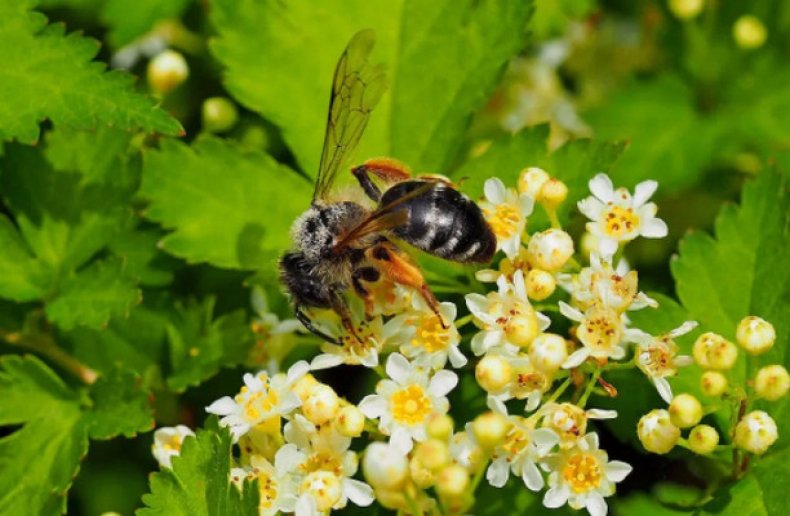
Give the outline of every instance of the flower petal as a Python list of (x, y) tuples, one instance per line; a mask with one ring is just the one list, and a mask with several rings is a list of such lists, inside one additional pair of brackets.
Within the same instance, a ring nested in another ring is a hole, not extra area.
[(458, 383), (458, 376), (451, 371), (445, 370), (444, 369), (439, 371), (431, 378), (428, 390), (431, 395), (438, 397), (446, 396)]
[(522, 467), (522, 479), (525, 485), (531, 490), (536, 492), (540, 490), (544, 487), (544, 479), (535, 463), (532, 461), (526, 461)]
[(683, 335), (690, 332), (698, 326), (698, 323), (695, 321), (686, 321), (678, 327), (670, 331), (668, 334), (671, 338), (675, 338)]
[(234, 413), (237, 409), (238, 406), (232, 398), (228, 396), (225, 396), (214, 402), (205, 408), (206, 412), (217, 415), (223, 416)]
[(519, 194), (519, 206), (522, 217), (528, 217), (532, 212), (534, 208), (534, 199), (530, 195), (526, 193)]
[(559, 307), (561, 314), (572, 321), (579, 322), (583, 320), (584, 316), (582, 312), (563, 301), (559, 301)]
[(608, 509), (607, 504), (602, 495), (597, 492), (593, 491), (588, 493), (586, 502), (585, 506), (591, 516), (606, 516)]
[(610, 178), (604, 173), (599, 173), (589, 181), (588, 185), (593, 195), (605, 203), (610, 201), (613, 198), (614, 190), (613, 184)]
[(375, 498), (372, 487), (367, 484), (358, 480), (347, 478), (343, 480), (343, 492), (356, 506), (365, 507), (371, 505)]
[(611, 419), (616, 419), (618, 415), (616, 410), (612, 410), (598, 409), (593, 408), (586, 411), (586, 414), (589, 419), (596, 419), (600, 420)]
[(314, 357), (311, 362), (310, 365), (311, 370), (317, 370), (328, 369), (343, 364), (344, 361), (342, 356), (335, 354), (326, 353), (322, 353)]
[(392, 353), (388, 358), (386, 365), (386, 372), (390, 378), (394, 380), (399, 384), (406, 384), (412, 368), (408, 360), (399, 353)]
[(565, 361), (562, 365), (562, 369), (571, 369), (577, 367), (583, 363), (590, 355), (590, 351), (587, 347), (583, 347), (573, 352)]
[(508, 413), (507, 408), (504, 402), (499, 398), (489, 394), (487, 397), (487, 405), (489, 409), (502, 415), (507, 417)]
[(654, 384), (659, 394), (663, 400), (667, 403), (671, 403), (673, 399), (673, 395), (670, 384), (666, 378), (653, 378)]
[(543, 500), (543, 505), (548, 508), (558, 508), (566, 504), (568, 499), (569, 493), (568, 489), (563, 487), (564, 488), (551, 488), (546, 491)]
[(408, 454), (411, 450), (413, 446), (413, 442), (412, 437), (408, 431), (402, 427), (397, 427), (392, 433), (390, 437), (390, 445), (404, 455)]
[(320, 513), (318, 512), (315, 500), (311, 495), (305, 493), (300, 496), (295, 505), (295, 516), (319, 516)]
[(358, 405), (359, 410), (367, 417), (373, 419), (381, 417), (387, 410), (387, 401), (382, 396), (376, 395), (367, 395), (362, 399)]
[(626, 476), (632, 472), (633, 467), (625, 462), (619, 461), (610, 461), (606, 466), (606, 476), (610, 481), (615, 482), (619, 482), (625, 479)]
[(598, 245), (600, 254), (606, 259), (611, 259), (618, 250), (619, 244), (616, 240), (609, 238), (603, 237), (599, 240)]
[(635, 209), (641, 207), (655, 192), (659, 184), (654, 180), (647, 180), (636, 185), (633, 198), (633, 208)]
[(501, 488), (506, 484), (509, 474), (510, 466), (503, 456), (491, 462), (486, 472), (486, 478), (493, 487)]
[(292, 365), (288, 370), (287, 375), (287, 384), (290, 385), (298, 380), (310, 371), (310, 366), (306, 360), (300, 360)]
[(448, 357), (451, 364), (453, 368), (460, 368), (464, 366), (468, 363), (468, 360), (464, 354), (459, 350), (457, 346), (451, 346), (448, 351)]
[(603, 212), (606, 206), (600, 201), (593, 196), (580, 200), (577, 204), (579, 211), (588, 218), (593, 221), (599, 221), (603, 216)]
[(641, 235), (647, 238), (662, 238), (667, 236), (668, 232), (667, 224), (661, 219), (657, 218), (653, 218), (645, 221), (641, 227), (640, 232)]
[(501, 204), (506, 201), (507, 190), (503, 182), (499, 178), (493, 177), (485, 181), (484, 186), (484, 193), (487, 200), (494, 204)]

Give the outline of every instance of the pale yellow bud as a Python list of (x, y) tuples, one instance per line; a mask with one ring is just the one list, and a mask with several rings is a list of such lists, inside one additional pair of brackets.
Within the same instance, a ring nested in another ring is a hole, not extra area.
[(554, 178), (552, 178), (543, 184), (539, 194), (538, 201), (548, 209), (555, 209), (567, 198), (568, 190), (567, 186), (561, 181)]
[(478, 416), (473, 420), (472, 427), (472, 432), (480, 446), (487, 449), (492, 449), (502, 443), (511, 425), (504, 416), (495, 412), (487, 412)]
[(762, 454), (778, 439), (778, 432), (776, 424), (772, 418), (764, 411), (753, 411), (743, 417), (736, 425), (734, 443), (739, 448), (755, 454)]
[(462, 495), (466, 490), (469, 484), (469, 475), (466, 469), (457, 464), (450, 464), (440, 471), (435, 486), (437, 492), (444, 497), (456, 497)]
[(696, 425), (701, 419), (703, 415), (702, 405), (697, 398), (686, 393), (675, 396), (669, 406), (669, 412), (672, 423), (680, 428), (687, 428)]
[(528, 244), (528, 253), (530, 261), (538, 268), (553, 272), (562, 268), (574, 253), (574, 246), (573, 241), (568, 233), (562, 230), (554, 228), (538, 233), (532, 235)]
[(406, 456), (393, 447), (385, 443), (379, 442), (374, 442), (369, 445), (364, 453), (363, 462), (363, 472), (366, 479), (370, 485), (377, 489), (397, 489), (401, 487), (408, 477), (409, 471), (409, 465)]
[(444, 414), (440, 415), (435, 415), (430, 418), (427, 427), (427, 432), (430, 437), (445, 441), (449, 439), (453, 435), (454, 427), (454, 421), (449, 415)]
[(710, 332), (706, 332), (698, 337), (694, 344), (692, 352), (694, 360), (700, 367), (719, 370), (727, 370), (733, 367), (737, 359), (737, 347), (720, 335)]
[(349, 405), (340, 409), (337, 416), (337, 430), (343, 435), (347, 437), (357, 437), (361, 435), (364, 430), (365, 420), (365, 415), (355, 406)]
[(313, 388), (308, 398), (301, 407), (304, 415), (309, 421), (317, 425), (320, 425), (335, 418), (339, 410), (339, 398), (332, 388), (327, 385), (319, 384)]
[(539, 269), (532, 269), (527, 275), (526, 280), (527, 294), (532, 300), (541, 301), (552, 295), (556, 288), (556, 281), (553, 275), (546, 271)]
[(147, 79), (151, 87), (155, 92), (163, 94), (168, 93), (185, 81), (189, 74), (189, 69), (185, 59), (180, 53), (173, 50), (165, 50), (154, 57), (149, 63), (147, 69)]
[(419, 489), (426, 489), (434, 485), (436, 479), (436, 475), (432, 470), (428, 468), (416, 457), (412, 457), (409, 461), (409, 470), (412, 481)]
[(514, 377), (514, 371), (510, 363), (504, 358), (498, 355), (485, 355), (478, 363), (475, 368), (475, 377), (479, 385), (487, 392), (498, 392), (510, 383)]
[(527, 347), (537, 335), (539, 331), (539, 324), (535, 311), (530, 308), (522, 312), (511, 317), (505, 329), (506, 336), (509, 341), (514, 344), (521, 347)]
[(529, 167), (522, 170), (519, 177), (518, 186), (519, 193), (528, 193), (533, 199), (537, 200), (544, 185), (550, 178), (549, 174), (537, 167)]
[(201, 111), (203, 129), (208, 132), (217, 133), (226, 131), (234, 126), (238, 119), (238, 112), (235, 105), (229, 99), (222, 97), (214, 97), (204, 100)]
[(308, 373), (303, 376), (292, 385), (290, 390), (296, 394), (301, 399), (302, 403), (305, 403), (311, 393), (313, 388), (320, 384), (313, 375)]
[(660, 454), (666, 454), (676, 445), (680, 437), (680, 429), (671, 422), (669, 411), (662, 409), (655, 409), (640, 418), (637, 427), (638, 436), (645, 449), (653, 453)]
[(680, 19), (687, 20), (696, 17), (702, 10), (704, 6), (704, 0), (669, 0), (669, 8), (673, 15)]
[(406, 509), (408, 506), (408, 502), (403, 491), (398, 490), (378, 488), (374, 486), (374, 490), (376, 501), (386, 508), (391, 510)]
[(695, 453), (702, 455), (708, 454), (714, 451), (719, 442), (719, 435), (713, 427), (704, 424), (695, 426), (690, 432), (688, 440), (689, 448)]
[(310, 472), (302, 481), (299, 488), (300, 493), (310, 493), (315, 501), (318, 511), (328, 511), (339, 501), (342, 494), (342, 489), (340, 479), (334, 474), (328, 471), (319, 471)]
[(736, 340), (739, 345), (748, 352), (753, 355), (758, 355), (767, 351), (773, 347), (776, 337), (775, 329), (772, 324), (759, 317), (753, 316), (749, 316), (740, 321), (736, 330)]
[(733, 27), (733, 36), (738, 46), (745, 49), (755, 49), (761, 47), (765, 42), (767, 38), (767, 31), (760, 19), (752, 15), (744, 15), (737, 20)]
[(726, 390), (728, 386), (728, 380), (722, 373), (715, 371), (707, 371), (701, 375), (700, 386), (703, 393), (708, 396), (713, 397), (721, 396)]
[(770, 365), (760, 369), (757, 373), (754, 384), (755, 391), (760, 397), (770, 401), (774, 401), (786, 395), (790, 387), (790, 376), (785, 368), (780, 365)]
[(566, 340), (559, 335), (551, 333), (540, 333), (533, 341), (529, 349), (529, 357), (533, 365), (542, 371), (547, 373), (551, 373), (557, 371), (568, 357), (567, 344)]
[(443, 441), (436, 439), (430, 439), (418, 444), (413, 455), (426, 467), (432, 470), (437, 470), (450, 463), (450, 454), (447, 444)]

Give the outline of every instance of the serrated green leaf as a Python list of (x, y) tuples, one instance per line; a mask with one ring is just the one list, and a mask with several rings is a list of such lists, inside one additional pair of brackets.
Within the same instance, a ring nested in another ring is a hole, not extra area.
[(119, 188), (125, 187), (133, 191), (139, 181), (139, 169), (129, 163), (134, 159), (129, 152), (133, 137), (131, 133), (114, 128), (102, 127), (92, 130), (81, 131), (68, 128), (59, 127), (45, 133), (46, 145), (44, 153), (54, 172), (78, 173), (81, 177), (80, 184), (99, 183), (112, 184)]
[[(701, 233), (688, 234), (679, 244), (679, 257), (671, 263), (671, 267), (679, 297), (690, 316), (700, 322), (703, 330), (716, 332), (734, 341), (736, 327), (740, 320), (749, 315), (757, 315), (771, 322), (776, 330), (777, 338), (773, 349), (756, 360), (761, 364), (779, 363), (787, 365), (790, 355), (786, 350), (790, 333), (790, 321), (787, 316), (790, 296), (788, 288), (788, 269), (785, 263), (788, 249), (788, 218), (787, 187), (785, 172), (775, 169), (765, 171), (744, 186), (740, 206), (725, 205), (716, 220), (714, 237)], [(746, 358), (742, 352), (734, 371), (735, 378), (740, 382), (746, 381)], [(788, 401), (784, 400), (768, 409), (786, 414)], [(787, 432), (780, 432), (780, 447), (790, 443)], [(779, 424), (790, 428), (790, 419), (784, 418)]]
[(245, 153), (238, 147), (219, 139), (203, 138), (190, 147), (174, 141), (164, 142), (160, 150), (147, 153), (144, 160), (144, 171), (141, 195), (151, 202), (145, 215), (173, 231), (160, 242), (165, 250), (190, 262), (207, 262), (220, 267), (250, 269), (275, 266), (277, 255), (290, 246), (288, 229), (295, 218), (309, 206), (312, 188), (308, 181), (263, 153)]
[(82, 417), (80, 397), (63, 383), (49, 368), (36, 358), (8, 355), (0, 358), (0, 426), (23, 425), (18, 430), (0, 439), (0, 514), (56, 514), (65, 510), (65, 494), (79, 468), (79, 462), (88, 450), (87, 426)]
[(311, 174), (317, 170), (324, 130), (333, 69), (347, 41), (359, 29), (370, 27), (376, 30), (378, 41), (373, 61), (385, 61), (389, 71), (391, 95), (384, 98), (374, 113), (359, 155), (366, 157), (389, 154), (407, 162), (418, 171), (445, 171), (459, 150), (470, 116), (484, 104), (507, 61), (524, 46), (531, 2), (510, 2), (503, 0), (472, 2), (392, 0), (373, 3), (360, 0), (316, 3), (303, 1), (287, 3), (223, 0), (216, 3), (211, 17), (220, 35), (211, 45), (215, 55), (226, 66), (225, 85), (241, 103), (263, 115), (282, 129), (284, 138), (304, 170)]
[(89, 429), (90, 437), (94, 439), (108, 439), (120, 435), (133, 438), (138, 432), (150, 431), (154, 426), (151, 403), (149, 399), (150, 393), (144, 388), (140, 377), (128, 370), (117, 367), (103, 376), (92, 386), (91, 395), (93, 401), (92, 410), (89, 421)]
[[(787, 509), (787, 480), (790, 476), (790, 448), (785, 449), (774, 453), (770, 453), (763, 457), (754, 458), (750, 472), (750, 476), (754, 476), (760, 487), (762, 498), (767, 514), (774, 516), (779, 516), (785, 514)], [(779, 432), (787, 431), (786, 427)]]
[(768, 516), (772, 514), (784, 514), (784, 512), (776, 513), (769, 513), (763, 501), (763, 494), (760, 484), (754, 476), (749, 474), (732, 484), (718, 491), (714, 496), (714, 500), (707, 504), (697, 513), (701, 516)]
[(66, 35), (62, 25), (48, 25), (45, 16), (30, 10), (33, 1), (0, 2), (0, 69), (0, 98), (4, 99), (0, 112), (0, 140), (17, 139), (26, 143), (34, 143), (39, 137), (39, 122), (49, 119), (56, 123), (81, 128), (93, 128), (99, 125), (112, 125), (126, 129), (140, 129), (174, 135), (182, 132), (180, 124), (166, 113), (155, 106), (151, 100), (134, 91), (131, 76), (119, 71), (106, 71), (103, 64), (92, 61), (99, 49), (96, 42), (76, 34)]
[(153, 29), (156, 22), (167, 19), (176, 18), (189, 6), (190, 0), (107, 0), (101, 11), (101, 16), (110, 28), (107, 40), (116, 48), (122, 46)]
[(152, 287), (163, 287), (171, 283), (173, 276), (173, 271), (176, 267), (177, 260), (162, 252), (156, 244), (164, 237), (164, 233), (158, 229), (139, 227), (129, 229), (117, 235), (109, 244), (109, 249), (117, 256), (121, 257), (124, 262), (126, 275), (137, 279), (142, 285)]
[(0, 256), (0, 297), (22, 302), (40, 299), (45, 293), (49, 278), (47, 273), (28, 251), (17, 230), (5, 215), (0, 215)]
[(198, 430), (196, 437), (189, 437), (185, 439), (179, 456), (172, 458), (173, 469), (164, 469), (152, 475), (150, 481), (150, 492), (142, 497), (146, 507), (136, 512), (137, 516), (177, 516), (225, 515), (229, 516), (258, 514), (259, 490), (253, 485), (247, 486), (242, 494), (230, 481), (231, 455), (231, 438), (226, 428), (219, 431), (205, 430)]
[[(568, 197), (558, 211), (560, 218), (565, 221), (575, 209), (577, 201), (588, 194), (587, 181), (598, 172), (607, 172), (617, 160), (624, 148), (624, 143), (613, 143), (587, 139), (571, 140), (552, 152), (548, 150), (549, 129), (547, 125), (539, 125), (496, 139), (484, 153), (467, 161), (463, 166), (453, 172), (452, 177), (458, 180), (466, 178), (461, 187), (474, 198), (483, 196), (483, 183), (491, 177), (499, 177), (509, 188), (516, 188), (520, 171), (529, 166), (541, 167), (551, 175), (563, 181), (568, 187)], [(538, 227), (541, 223), (541, 210), (535, 209), (536, 220), (531, 219), (531, 227)]]
[(171, 372), (167, 379), (168, 386), (175, 391), (182, 391), (190, 386), (197, 385), (215, 374), (220, 368), (242, 363), (247, 356), (253, 343), (253, 336), (247, 322), (246, 314), (241, 310), (213, 319), (214, 303), (213, 298), (207, 298), (200, 303), (192, 302), (177, 307), (176, 315), (167, 326), (167, 338), (170, 349)]
[(61, 284), (58, 295), (48, 302), (45, 309), (48, 318), (64, 330), (69, 330), (79, 325), (97, 328), (106, 326), (112, 316), (127, 316), (133, 306), (141, 300), (141, 294), (134, 281), (124, 275), (121, 260), (111, 259), (97, 262), (65, 280)]

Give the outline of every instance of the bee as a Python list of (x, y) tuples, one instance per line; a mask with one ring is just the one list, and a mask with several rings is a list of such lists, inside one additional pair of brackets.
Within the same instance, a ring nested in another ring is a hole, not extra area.
[(383, 278), (417, 290), (445, 327), (439, 311), (439, 305), (417, 266), (396, 243), (397, 239), (428, 253), (448, 260), (466, 263), (490, 261), (496, 249), (495, 236), (476, 204), (453, 187), (449, 180), (432, 176), (412, 177), (407, 167), (391, 159), (373, 159), (353, 168), (352, 172), (363, 192), (376, 206), (370, 209), (362, 202), (332, 199), (331, 191), (336, 177), (360, 139), (373, 109), (387, 88), (383, 67), (368, 65), (368, 59), (375, 40), (373, 30), (363, 30), (353, 36), (337, 64), (333, 80), (325, 138), (311, 206), (294, 222), (292, 229), (293, 248), (280, 258), (280, 277), (294, 304), (295, 315), (309, 331), (330, 342), (340, 342), (316, 328), (305, 310), (311, 308), (331, 309), (339, 315), (343, 328), (358, 340), (354, 322), (344, 294), (351, 289), (364, 300), (368, 318), (374, 304), (368, 287)]

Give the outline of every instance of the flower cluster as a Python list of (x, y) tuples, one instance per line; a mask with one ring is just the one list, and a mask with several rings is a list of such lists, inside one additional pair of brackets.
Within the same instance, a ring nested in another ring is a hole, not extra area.
[[(494, 177), (486, 182), (480, 208), (494, 232), (502, 256), (495, 268), (476, 271), (476, 281), (447, 280), (442, 290), (462, 295), (467, 313), (448, 300), (429, 307), (420, 293), (385, 279), (370, 285), (370, 300), (349, 300), (354, 323), (353, 332), (334, 313), (314, 314), (313, 323), (336, 342), (323, 342), (311, 362), (298, 361), (285, 372), (277, 372), (299, 340), (296, 322), (271, 315), (263, 293), (254, 291), (253, 302), (257, 315), (252, 327), (260, 341), (252, 356), (269, 370), (245, 374), (240, 391), (233, 397), (223, 397), (207, 407), (231, 433), (238, 448), (230, 479), (243, 489), (246, 480), (257, 480), (261, 513), (326, 514), (351, 502), (364, 507), (374, 502), (405, 514), (464, 514), (473, 508), (476, 487), (484, 480), (498, 489), (513, 481), (541, 495), (544, 507), (585, 509), (593, 516), (605, 516), (608, 498), (633, 469), (629, 464), (608, 457), (593, 426), (596, 421), (616, 419), (618, 412), (594, 406), (594, 399), (618, 397), (618, 388), (607, 381), (611, 370), (630, 369), (644, 375), (669, 407), (652, 409), (639, 422), (636, 432), (646, 450), (663, 455), (679, 444), (699, 454), (712, 456), (720, 447), (717, 427), (700, 422), (718, 406), (705, 406), (691, 393), (674, 394), (670, 381), (681, 368), (695, 364), (703, 369), (700, 391), (723, 404), (732, 401), (737, 418), (729, 436), (738, 452), (761, 454), (776, 440), (777, 427), (767, 412), (746, 410), (753, 399), (776, 400), (790, 389), (790, 376), (780, 364), (763, 367), (744, 385), (735, 386), (725, 374), (739, 357), (737, 346), (713, 332), (700, 335), (687, 356), (685, 338), (698, 325), (690, 320), (655, 335), (633, 325), (630, 313), (659, 305), (639, 289), (639, 276), (622, 258), (623, 248), (636, 237), (661, 238), (668, 230), (649, 199), (658, 186), (653, 180), (639, 183), (633, 193), (615, 186), (601, 173), (588, 182), (592, 195), (579, 201), (577, 207), (588, 219), (582, 247), (563, 229), (558, 210), (569, 194), (565, 184), (538, 167), (525, 167), (513, 188)], [(366, 377), (377, 376), (374, 388), (353, 404), (312, 375), (341, 365), (357, 367)], [(752, 356), (770, 349), (775, 337), (773, 327), (761, 318), (748, 317), (736, 328), (737, 343)], [(157, 430), (153, 454), (166, 468), (190, 430), (181, 427)], [(485, 392), (487, 411), (472, 414), (451, 407), (451, 400), (465, 398), (474, 382)], [(529, 220), (537, 206), (544, 211), (552, 226), (531, 231)], [(462, 378), (470, 379), (461, 393), (454, 392)], [(360, 462), (365, 481), (357, 478)], [(354, 438), (364, 443), (352, 448)]]

